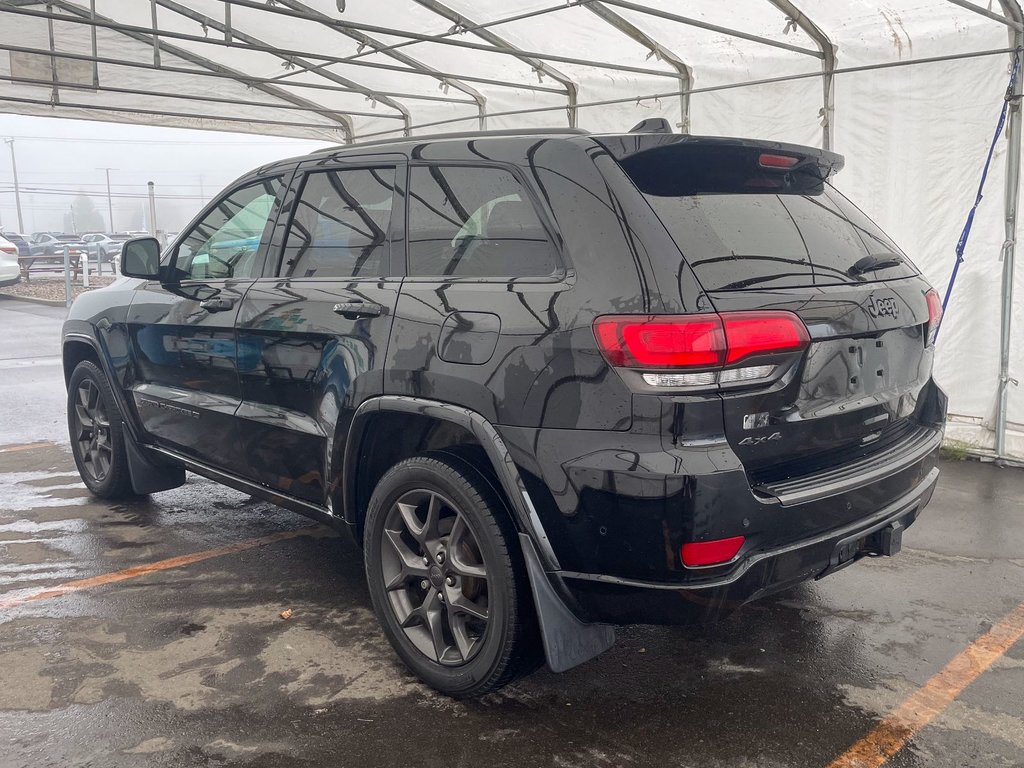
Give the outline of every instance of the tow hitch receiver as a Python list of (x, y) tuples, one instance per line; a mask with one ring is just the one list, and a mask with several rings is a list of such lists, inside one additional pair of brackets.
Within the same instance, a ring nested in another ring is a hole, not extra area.
[(899, 553), (902, 547), (902, 536), (906, 526), (900, 521), (894, 521), (876, 530), (866, 533), (861, 533), (841, 540), (836, 546), (830, 559), (830, 566), (818, 576), (819, 579), (847, 566), (866, 556), (893, 556)]
[(895, 522), (879, 531), (868, 539), (877, 537), (878, 553), (887, 556), (893, 556), (899, 553), (902, 547), (902, 538), (904, 527), (900, 522)]

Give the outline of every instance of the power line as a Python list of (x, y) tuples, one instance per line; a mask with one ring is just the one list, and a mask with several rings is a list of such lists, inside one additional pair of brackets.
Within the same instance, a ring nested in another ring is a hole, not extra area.
[[(103, 197), (101, 192), (91, 192), (49, 189), (38, 187), (29, 187), (21, 186), (21, 192), (25, 194), (33, 194), (68, 197), (76, 197), (81, 196), (90, 197)], [(169, 194), (158, 194), (158, 198), (173, 200), (205, 200), (205, 196), (197, 195)], [(148, 193), (111, 192), (111, 197), (121, 199), (148, 198)], [(0, 188), (0, 194), (16, 192), (12, 186), (8, 188)]]
[[(9, 135), (6, 137), (27, 141), (42, 141), (100, 143), (133, 144), (181, 145), (238, 146), (238, 141), (169, 140), (147, 139), (117, 139), (72, 137)], [(295, 139), (291, 140), (285, 138), (277, 141), (241, 141), (246, 145), (280, 146), (284, 147), (313, 144), (320, 145), (331, 145), (332, 142), (324, 141)]]
[[(50, 189), (66, 186), (75, 188), (76, 190), (83, 187), (98, 187), (102, 190), (107, 186), (101, 182), (55, 182), (47, 181), (45, 188)], [(203, 185), (197, 184), (184, 184), (164, 183), (160, 182), (157, 186), (161, 188), (173, 187), (178, 188), (199, 189), (203, 188)], [(115, 183), (111, 182), (111, 187), (126, 187), (131, 189), (144, 187), (147, 182), (139, 182), (133, 183), (127, 182)], [(9, 182), (0, 182), (0, 183), (5, 184)]]

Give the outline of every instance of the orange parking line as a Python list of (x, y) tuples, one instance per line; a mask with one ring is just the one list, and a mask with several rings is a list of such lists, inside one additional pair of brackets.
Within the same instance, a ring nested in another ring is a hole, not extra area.
[(923, 728), (943, 712), (964, 689), (986, 671), (1016, 643), (1024, 637), (1024, 603), (1021, 603), (983, 635), (975, 640), (949, 662), (945, 667), (905, 700), (863, 738), (830, 764), (828, 768), (880, 768)]
[(281, 541), (306, 535), (310, 535), (317, 531), (313, 526), (299, 529), (281, 532), (187, 555), (179, 556), (79, 580), (67, 582), (53, 587), (42, 588), (19, 596), (4, 599), (0, 597), (0, 610), (8, 609), (28, 603), (61, 596), (71, 593), (139, 577), (156, 572), (185, 566), (206, 560), (249, 550)]
[(0, 447), (0, 454), (22, 451), (51, 446), (54, 443), (46, 442), (37, 442), (35, 443), (15, 445), (9, 445)]

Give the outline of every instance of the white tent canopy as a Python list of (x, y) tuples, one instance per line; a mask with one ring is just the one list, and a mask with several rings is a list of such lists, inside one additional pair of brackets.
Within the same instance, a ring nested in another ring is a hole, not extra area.
[[(441, 131), (574, 125), (596, 131), (622, 131), (645, 117), (666, 117), (683, 132), (738, 135), (831, 147), (848, 158), (836, 183), (887, 230), (941, 290), (955, 261), (953, 248), (971, 203), (1003, 101), (1014, 51), (1024, 40), (1024, 18), (1017, 0), (849, 0), (735, 0), (348, 0), (0, 0), (0, 112), (252, 132), (344, 142)], [(1013, 100), (1006, 136), (998, 140), (986, 191), (943, 328), (936, 376), (950, 394), (951, 436), (1005, 456), (1024, 457), (1024, 399), (1015, 382), (1024, 375), (1021, 334), (1024, 294), (1012, 269), (1020, 138), (1020, 102)]]

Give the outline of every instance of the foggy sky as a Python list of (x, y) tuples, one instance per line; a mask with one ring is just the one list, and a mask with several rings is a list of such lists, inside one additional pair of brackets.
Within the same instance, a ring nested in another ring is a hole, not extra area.
[[(208, 199), (236, 177), (268, 161), (304, 154), (328, 144), (321, 142), (266, 136), (0, 114), (0, 140), (14, 136), (25, 232), (64, 231), (65, 215), (78, 192), (87, 192), (109, 228), (104, 167), (115, 168), (110, 172), (115, 232), (139, 227), (149, 181), (155, 181), (157, 196), (157, 226), (164, 231), (179, 231)], [(17, 231), (17, 223), (10, 152), (7, 145), (0, 142), (0, 230)]]

